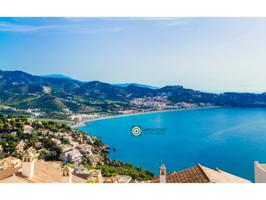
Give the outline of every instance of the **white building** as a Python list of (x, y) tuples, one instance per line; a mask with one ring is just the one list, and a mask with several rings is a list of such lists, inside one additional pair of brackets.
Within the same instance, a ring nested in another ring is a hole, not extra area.
[(91, 156), (93, 154), (92, 151), (92, 145), (84, 144), (79, 144), (81, 145), (77, 145), (77, 149), (79, 150), (81, 154), (87, 157)]
[(34, 176), (34, 169), (36, 160), (34, 155), (32, 153), (28, 152), (27, 153), (23, 158), (22, 161), (22, 176), (27, 177), (25, 178), (32, 179)]
[(71, 148), (67, 150), (62, 152), (59, 157), (60, 160), (64, 162), (81, 162), (83, 157), (83, 156), (78, 149), (75, 149)]
[(33, 130), (32, 126), (28, 125), (24, 125), (23, 128), (23, 132), (26, 133), (31, 133), (32, 129)]
[(254, 164), (255, 181), (255, 183), (266, 183), (266, 164), (261, 164), (257, 161), (255, 161)]
[(61, 141), (58, 139), (52, 138), (51, 141), (57, 146), (61, 145)]
[(96, 114), (75, 114), (77, 115), (72, 115), (68, 118), (70, 118), (70, 120), (77, 122), (76, 123), (88, 120), (94, 119), (98, 117), (98, 115)]

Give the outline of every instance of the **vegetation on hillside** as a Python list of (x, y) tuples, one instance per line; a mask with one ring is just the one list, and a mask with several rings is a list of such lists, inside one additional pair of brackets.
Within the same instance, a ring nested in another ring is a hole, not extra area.
[[(41, 150), (39, 157), (46, 160), (57, 160), (61, 152), (60, 148), (56, 147), (51, 139), (56, 137), (54, 136), (46, 136), (42, 135), (42, 132), (37, 132), (40, 130), (45, 130), (53, 132), (63, 132), (68, 133), (71, 129), (68, 125), (56, 123), (52, 121), (44, 121), (42, 122), (30, 120), (30, 119), (24, 116), (14, 116), (12, 115), (6, 116), (2, 114), (0, 116), (0, 147), (1, 151), (0, 153), (0, 157), (5, 157), (10, 155), (20, 157), (22, 156), (24, 152), (16, 152), (16, 148), (19, 143), (23, 141), (23, 149), (27, 149), (33, 147), (37, 150)], [(33, 129), (32, 133), (24, 133), (23, 129), (24, 125), (30, 125)], [(66, 143), (65, 138), (61, 137), (57, 137), (62, 143)]]
[[(83, 144), (92, 145), (92, 151), (93, 155), (99, 155), (99, 159), (96, 166), (92, 164), (89, 158), (84, 159), (80, 164), (84, 166), (88, 169), (100, 169), (103, 176), (107, 177), (119, 175), (129, 175), (134, 179), (139, 181), (152, 179), (153, 175), (151, 172), (133, 166), (122, 162), (110, 160), (108, 156), (108, 149), (99, 138), (93, 137), (89, 137), (92, 139), (86, 139), (88, 134), (71, 129), (68, 125), (59, 123), (52, 121), (43, 121), (33, 120), (25, 116), (4, 115), (0, 113), (0, 159), (9, 156), (17, 157), (21, 159), (27, 149), (33, 148), (38, 158), (48, 161), (59, 161), (59, 157), (62, 152), (61, 145), (71, 145), (72, 142)], [(70, 162), (65, 164), (73, 167), (74, 163)], [(30, 127), (30, 131), (25, 130)], [(69, 136), (72, 138), (70, 142)], [(56, 144), (58, 141), (60, 144)]]
[(193, 103), (210, 103), (217, 106), (230, 106), (253, 107), (255, 106), (266, 107), (266, 94), (238, 93), (223, 93), (219, 94), (202, 92), (184, 88), (181, 86), (168, 86), (156, 89), (152, 89), (136, 85), (129, 85), (125, 87), (118, 86), (97, 81), (86, 82), (82, 82), (75, 80), (59, 78), (54, 78), (34, 76), (20, 71), (0, 71), (0, 101), (2, 105), (8, 106), (19, 109), (38, 109), (41, 111), (49, 113), (60, 112), (65, 112), (69, 111), (74, 112), (117, 112), (123, 110), (136, 109), (136, 106), (130, 103), (131, 100), (135, 98), (156, 97), (160, 97), (164, 98), (174, 105), (176, 103), (182, 102)]

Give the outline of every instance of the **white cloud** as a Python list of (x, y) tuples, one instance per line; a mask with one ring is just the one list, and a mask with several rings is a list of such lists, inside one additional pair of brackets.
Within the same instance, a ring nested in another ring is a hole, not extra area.
[(127, 19), (138, 21), (150, 21), (158, 24), (163, 27), (174, 27), (186, 25), (190, 23), (190, 20), (193, 18), (187, 17), (138, 17), (136, 18), (129, 18)]
[(189, 23), (187, 21), (181, 20), (172, 20), (174, 21), (169, 21), (164, 23), (163, 25), (166, 27), (173, 27), (186, 25)]
[(0, 32), (22, 32), (20, 33), (30, 32), (49, 31), (51, 30), (66, 31), (82, 33), (89, 33), (110, 32), (118, 32), (123, 31), (127, 29), (127, 27), (117, 26), (106, 27), (100, 26), (90, 26), (90, 24), (55, 24), (41, 25), (37, 25), (21, 24), (17, 23), (1, 22), (0, 20)]
[(0, 31), (5, 32), (31, 32), (45, 30), (60, 28), (58, 26), (46, 25), (41, 26), (25, 25), (18, 24), (5, 22), (0, 22)]
[(161, 27), (175, 27), (184, 25), (188, 24), (191, 18), (169, 17), (133, 17), (119, 18), (121, 17), (116, 18), (112, 17), (108, 18), (86, 18), (69, 17), (65, 18), (58, 18), (61, 20), (55, 21), (42, 19), (40, 24), (36, 24), (28, 23), (22, 20), (19, 20), (11, 22), (1, 21), (0, 17), (0, 32), (13, 32), (24, 33), (29, 32), (52, 31), (65, 31), (81, 33), (88, 33), (111, 32), (120, 32), (128, 29), (131, 24), (123, 25), (111, 25), (92, 23), (92, 19), (96, 19), (101, 21), (110, 20), (117, 21), (115, 20), (122, 21), (146, 21)]

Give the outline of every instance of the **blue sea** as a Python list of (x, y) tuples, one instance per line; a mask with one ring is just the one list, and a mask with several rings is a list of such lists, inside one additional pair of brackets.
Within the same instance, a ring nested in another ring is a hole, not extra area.
[[(168, 172), (177, 171), (193, 166), (199, 163), (208, 167), (213, 168), (217, 167), (220, 169), (250, 180), (254, 181), (254, 160), (261, 162), (266, 162), (266, 109), (260, 108), (214, 108), (206, 109), (190, 110), (144, 114), (89, 122), (86, 126), (78, 129), (99, 137), (112, 148), (115, 147), (116, 151), (110, 150), (110, 158), (131, 163), (136, 166), (139, 166), (158, 174), (160, 164), (165, 163)], [(134, 136), (131, 131), (133, 126), (139, 126), (142, 130), (141, 136)]]

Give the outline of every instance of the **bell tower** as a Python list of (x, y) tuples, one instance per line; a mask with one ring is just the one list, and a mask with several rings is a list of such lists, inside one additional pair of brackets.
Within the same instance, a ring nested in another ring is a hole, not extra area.
[(65, 183), (72, 183), (72, 169), (69, 167), (67, 166), (62, 169), (63, 181)]
[(34, 176), (34, 169), (35, 157), (32, 153), (28, 152), (23, 156), (22, 161), (22, 175), (30, 179), (32, 179)]
[(166, 168), (164, 164), (161, 164), (160, 169), (160, 183), (166, 183), (166, 174), (167, 176), (166, 172)]

